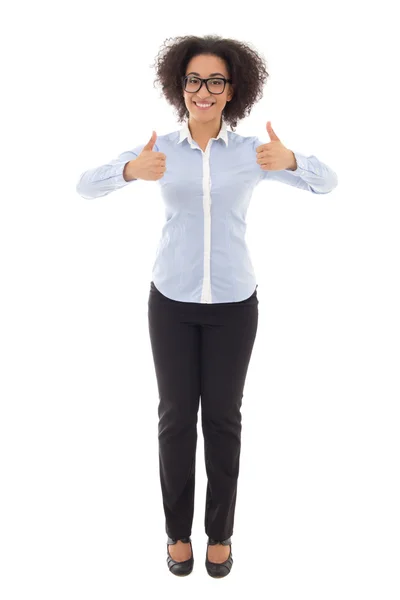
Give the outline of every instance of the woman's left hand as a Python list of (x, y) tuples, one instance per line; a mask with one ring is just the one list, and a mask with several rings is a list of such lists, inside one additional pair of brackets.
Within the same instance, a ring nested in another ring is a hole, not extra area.
[(277, 171), (289, 169), (292, 170), (297, 170), (297, 162), (294, 153), (283, 145), (283, 144), (273, 130), (270, 121), (268, 121), (266, 127), (268, 133), (271, 140), (269, 143), (263, 144), (256, 148), (257, 156), (257, 162), (263, 170)]

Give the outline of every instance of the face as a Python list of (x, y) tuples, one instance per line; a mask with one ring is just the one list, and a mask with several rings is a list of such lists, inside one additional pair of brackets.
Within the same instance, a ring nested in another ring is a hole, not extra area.
[[(197, 92), (187, 92), (183, 89), (185, 104), (189, 112), (189, 121), (198, 121), (203, 123), (215, 121), (218, 125), (221, 121), (222, 112), (227, 102), (230, 101), (233, 95), (233, 85), (227, 82), (223, 93), (210, 93), (206, 87), (204, 82), (202, 86)], [(210, 77), (230, 79), (230, 75), (224, 60), (219, 57), (212, 55), (198, 55), (191, 59), (186, 68), (185, 75), (190, 75), (194, 77), (208, 78)], [(201, 102), (212, 103), (211, 107), (204, 110), (196, 106), (195, 102)], [(224, 86), (221, 81), (220, 85)], [(219, 91), (216, 87), (215, 91)]]

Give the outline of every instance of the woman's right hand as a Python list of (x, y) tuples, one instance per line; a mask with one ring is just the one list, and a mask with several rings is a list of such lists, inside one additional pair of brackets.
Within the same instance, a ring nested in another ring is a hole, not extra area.
[(157, 136), (156, 132), (154, 131), (148, 143), (144, 147), (138, 157), (129, 162), (126, 166), (127, 174), (129, 178), (153, 181), (158, 180), (164, 175), (166, 168), (166, 157), (165, 153), (153, 151)]

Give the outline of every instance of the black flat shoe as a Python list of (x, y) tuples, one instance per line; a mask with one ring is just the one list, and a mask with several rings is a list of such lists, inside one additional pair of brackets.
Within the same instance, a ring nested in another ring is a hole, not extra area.
[(194, 562), (193, 551), (190, 537), (179, 539), (184, 543), (190, 543), (191, 550), (192, 554), (191, 558), (185, 561), (175, 561), (170, 555), (168, 546), (175, 544), (179, 540), (173, 539), (168, 536), (167, 545), (167, 564), (170, 571), (175, 575), (180, 576), (184, 576), (189, 575), (192, 571)]
[[(233, 562), (231, 544), (231, 536), (229, 538), (221, 542), (208, 538), (207, 547), (206, 560), (205, 562), (207, 571), (210, 576), (216, 578), (220, 578), (224, 577), (230, 573), (232, 566)], [(208, 546), (220, 543), (223, 545), (230, 545), (230, 553), (228, 558), (225, 562), (221, 563), (214, 563), (208, 560)]]

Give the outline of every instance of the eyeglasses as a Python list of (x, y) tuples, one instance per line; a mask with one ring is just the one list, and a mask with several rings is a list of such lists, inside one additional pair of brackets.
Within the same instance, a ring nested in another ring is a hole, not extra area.
[(182, 81), (185, 91), (190, 93), (194, 93), (198, 92), (201, 88), (204, 82), (210, 94), (221, 94), (224, 92), (225, 88), (227, 82), (232, 83), (232, 79), (218, 78), (208, 78), (204, 79), (194, 76), (189, 75), (182, 77)]

